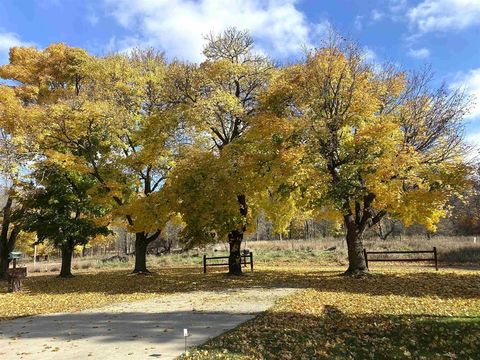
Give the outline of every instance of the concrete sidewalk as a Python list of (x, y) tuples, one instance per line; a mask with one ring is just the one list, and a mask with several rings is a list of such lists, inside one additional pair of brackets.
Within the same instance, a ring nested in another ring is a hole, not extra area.
[(97, 309), (73, 313), (43, 315), (0, 322), (0, 360), (12, 359), (146, 359), (150, 358), (173, 359), (183, 353), (185, 345), (183, 334), (184, 327), (189, 330), (188, 346), (198, 345), (250, 319), (269, 308), (280, 298), (292, 293), (294, 289), (241, 289), (222, 292), (208, 292), (204, 291), (167, 295), (154, 299), (129, 303), (121, 303)]

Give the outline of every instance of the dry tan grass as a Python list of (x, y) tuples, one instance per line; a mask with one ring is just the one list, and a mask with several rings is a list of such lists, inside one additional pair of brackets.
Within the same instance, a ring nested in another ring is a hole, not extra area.
[[(364, 247), (368, 250), (374, 251), (409, 250), (430, 250), (436, 246), (440, 259), (446, 262), (453, 263), (476, 263), (480, 266), (480, 236), (474, 243), (474, 237), (465, 237), (461, 236), (451, 237), (436, 236), (431, 238), (415, 236), (417, 237), (398, 237), (382, 240), (372, 238), (364, 240)], [(291, 250), (295, 251), (308, 250), (326, 250), (335, 248), (334, 251), (340, 254), (346, 254), (346, 244), (345, 239), (331, 237), (312, 240), (295, 239), (291, 240), (253, 241), (247, 242), (246, 247), (252, 250), (271, 250), (282, 251)]]
[[(243, 246), (254, 252), (255, 262), (264, 264), (301, 263), (312, 263), (331, 266), (336, 265), (344, 266), (347, 262), (347, 252), (345, 239), (332, 237), (311, 240), (297, 239), (292, 240), (246, 241)], [(425, 237), (415, 237), (391, 238), (387, 240), (369, 239), (364, 240), (364, 247), (370, 251), (409, 250), (431, 250), (435, 245), (439, 255), (439, 263), (441, 267), (459, 265), (480, 266), (480, 236), (474, 244), (473, 237), (446, 237), (436, 236), (429, 239)], [(200, 266), (203, 253), (219, 256), (227, 254), (228, 246), (222, 243), (202, 249), (188, 252), (165, 255), (160, 257), (148, 256), (148, 265), (154, 267), (189, 266)], [(73, 269), (75, 273), (83, 272), (89, 269), (108, 268), (128, 269), (133, 268), (133, 257), (127, 262), (111, 262), (103, 263), (100, 256), (83, 258), (78, 257), (73, 260)], [(43, 273), (58, 272), (60, 268), (60, 259), (53, 259), (48, 262), (39, 262), (34, 269), (32, 262), (22, 262), (26, 265), (30, 275), (38, 275)], [(426, 266), (424, 263), (407, 263), (408, 267)], [(374, 268), (380, 268), (382, 264), (375, 264)], [(388, 267), (399, 264), (388, 263)]]

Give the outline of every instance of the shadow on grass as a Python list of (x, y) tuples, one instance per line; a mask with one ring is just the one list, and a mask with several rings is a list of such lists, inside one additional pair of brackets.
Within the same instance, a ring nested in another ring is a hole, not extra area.
[[(249, 359), (362, 359), (447, 358), (470, 359), (478, 357), (478, 344), (480, 333), (480, 317), (435, 317), (412, 315), (391, 316), (381, 315), (346, 315), (334, 306), (325, 306), (323, 314), (317, 316), (297, 313), (268, 312), (212, 340), (195, 351), (189, 359), (215, 358), (215, 354), (225, 354), (225, 348), (231, 356), (221, 358), (235, 358), (243, 356)], [(208, 350), (209, 358), (202, 355)]]
[(207, 291), (217, 291), (242, 288), (278, 288), (282, 287), (301, 288), (312, 288), (324, 291), (359, 294), (380, 295), (402, 295), (415, 297), (430, 296), (435, 296), (446, 299), (461, 298), (467, 299), (480, 297), (480, 285), (479, 276), (473, 272), (437, 272), (433, 271), (419, 272), (373, 272), (372, 276), (362, 279), (356, 279), (340, 276), (340, 272), (328, 270), (320, 270), (316, 269), (300, 271), (286, 269), (282, 268), (256, 271), (240, 277), (232, 277), (220, 272), (214, 272), (203, 274), (200, 269), (188, 268), (165, 268), (149, 276), (129, 276), (126, 271), (101, 272), (92, 274), (80, 274), (73, 278), (67, 280), (47, 275), (28, 278), (23, 284), (28, 295), (45, 294), (100, 293), (112, 295), (140, 293), (159, 294), (185, 292), (202, 290)]

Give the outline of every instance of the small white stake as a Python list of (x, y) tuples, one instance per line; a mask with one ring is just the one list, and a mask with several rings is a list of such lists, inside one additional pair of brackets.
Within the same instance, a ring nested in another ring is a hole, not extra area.
[(186, 328), (184, 328), (183, 331), (185, 342), (185, 352), (187, 352), (187, 337), (189, 336), (188, 331), (188, 329)]

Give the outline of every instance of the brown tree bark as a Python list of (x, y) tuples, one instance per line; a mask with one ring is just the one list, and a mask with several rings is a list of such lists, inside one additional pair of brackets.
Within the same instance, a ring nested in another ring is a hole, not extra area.
[(61, 269), (59, 276), (59, 277), (66, 278), (73, 277), (71, 270), (72, 257), (73, 253), (74, 245), (72, 242), (68, 242), (68, 243), (62, 246), (61, 251), (62, 258)]
[(346, 214), (344, 217), (344, 223), (347, 231), (346, 236), (347, 246), (348, 252), (349, 266), (344, 275), (353, 276), (361, 276), (367, 273), (368, 271), (363, 251), (363, 236), (366, 229), (377, 224), (384, 216), (387, 213), (383, 210), (375, 214), (372, 208), (372, 204), (375, 198), (374, 194), (370, 193), (364, 197), (362, 202), (356, 200), (354, 209), (350, 209), (350, 204), (346, 201), (344, 206)]
[(352, 215), (348, 215), (344, 217), (344, 220), (347, 231), (346, 237), (348, 253), (349, 266), (344, 275), (356, 276), (360, 276), (368, 272), (363, 252), (363, 231), (357, 225)]
[(229, 274), (234, 275), (242, 275), (241, 258), (241, 245), (243, 238), (243, 233), (239, 231), (235, 230), (228, 235), (228, 239), (230, 247), (229, 258)]
[(243, 219), (242, 230), (235, 230), (231, 231), (228, 235), (228, 239), (230, 247), (229, 256), (229, 275), (242, 275), (241, 260), (241, 244), (243, 240), (243, 234), (246, 230), (246, 218), (248, 209), (247, 208), (246, 199), (245, 195), (238, 195), (237, 198), (238, 204), (239, 202), (240, 213)]
[(146, 257), (148, 244), (156, 239), (160, 234), (160, 230), (157, 230), (155, 233), (148, 237), (146, 232), (137, 232), (135, 240), (135, 265), (133, 273), (140, 274), (148, 274), (151, 272), (147, 268)]
[(13, 198), (9, 196), (5, 205), (2, 210), (3, 214), (3, 220), (1, 225), (0, 238), (0, 279), (7, 279), (7, 274), (10, 261), (9, 257), (9, 253), (13, 250), (15, 245), (16, 239), (21, 229), (17, 225), (12, 228), (11, 219), (11, 210), (13, 202)]
[(146, 253), (148, 244), (146, 238), (146, 234), (143, 232), (137, 232), (135, 240), (135, 265), (133, 273), (142, 274), (146, 274), (151, 272), (147, 269), (146, 260)]
[(7, 280), (7, 275), (9, 264), (8, 252), (1, 251), (0, 264), (0, 280)]

